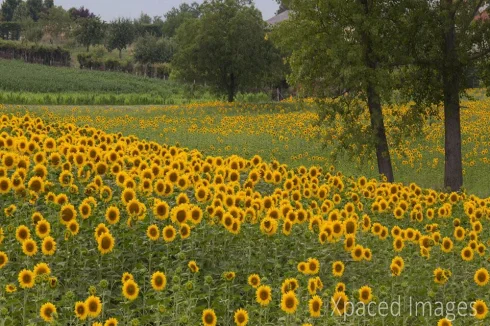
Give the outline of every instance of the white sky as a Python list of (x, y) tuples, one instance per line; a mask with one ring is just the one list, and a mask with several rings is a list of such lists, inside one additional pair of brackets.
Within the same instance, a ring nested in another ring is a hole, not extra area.
[[(138, 18), (141, 12), (144, 12), (151, 16), (162, 16), (173, 7), (177, 7), (184, 2), (190, 3), (193, 1), (185, 0), (99, 0), (55, 0), (55, 5), (60, 5), (67, 9), (74, 7), (84, 6), (96, 14), (101, 16), (103, 20), (109, 21), (115, 18), (119, 17)], [(255, 6), (262, 11), (264, 21), (272, 17), (273, 17), (278, 8), (278, 3), (274, 0), (255, 0)], [(202, 0), (196, 0), (196, 2), (201, 3), (204, 1)]]

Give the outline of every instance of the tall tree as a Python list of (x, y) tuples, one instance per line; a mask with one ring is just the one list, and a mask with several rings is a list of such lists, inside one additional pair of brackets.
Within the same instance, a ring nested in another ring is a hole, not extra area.
[(442, 0), (438, 1), (412, 0), (405, 10), (405, 19), (398, 23), (405, 28), (404, 34), (407, 38), (405, 51), (409, 54), (411, 61), (411, 68), (405, 70), (407, 83), (406, 93), (417, 101), (426, 105), (444, 103), (445, 149), (444, 186), (455, 192), (463, 186), (461, 119), (461, 107), (460, 102), (461, 96), (468, 87), (465, 81), (467, 74), (478, 67), (486, 84), (490, 86), (490, 42), (490, 22), (488, 12), (482, 10), (489, 5), (490, 1), (476, 0), (467, 1), (457, 0)]
[[(290, 2), (291, 10), (290, 19), (278, 25), (275, 37), (280, 45), (292, 51), (290, 62), (292, 70), (290, 81), (294, 84), (301, 85), (309, 95), (331, 98), (326, 102), (321, 102), (320, 121), (324, 123), (331, 123), (330, 119), (342, 119), (342, 134), (328, 141), (334, 142), (340, 150), (369, 154), (375, 152), (379, 174), (385, 176), (391, 183), (394, 178), (382, 105), (389, 100), (394, 85), (392, 71), (400, 38), (393, 22), (402, 17), (403, 11), (400, 1), (380, 0), (332, 0), (326, 1), (294, 0)], [(367, 129), (363, 124), (365, 120), (370, 121)], [(417, 115), (414, 110), (411, 114)]]
[(105, 22), (101, 21), (100, 17), (96, 17), (92, 18), (83, 18), (77, 19), (77, 26), (74, 32), (75, 37), (78, 43), (86, 47), (88, 53), (91, 45), (95, 45), (100, 44), (104, 37), (105, 33)]
[(88, 8), (86, 8), (83, 6), (79, 7), (81, 8), (76, 8), (74, 7), (69, 9), (68, 11), (72, 19), (75, 20), (82, 18), (95, 18), (96, 16), (95, 14), (91, 12)]
[(14, 13), (16, 9), (21, 2), (21, 0), (4, 0), (2, 4), (0, 10), (2, 19), (5, 21), (12, 21), (14, 17)]
[(163, 34), (167, 37), (173, 37), (178, 29), (185, 21), (189, 19), (193, 19), (199, 17), (200, 13), (200, 6), (197, 2), (190, 3), (192, 4), (183, 3), (177, 8), (173, 8), (168, 12), (164, 16), (165, 20), (163, 24)]
[(276, 0), (276, 1), (279, 5), (279, 7), (276, 13), (277, 15), (285, 11), (289, 10), (290, 6), (290, 0)]
[(64, 10), (61, 6), (54, 6), (47, 10), (41, 14), (40, 23), (43, 27), (45, 33), (50, 36), (52, 44), (55, 39), (58, 39), (61, 35), (69, 32), (72, 22), (68, 12)]
[(173, 64), (181, 78), (188, 81), (205, 82), (213, 86), (216, 92), (227, 96), (228, 101), (232, 102), (237, 92), (252, 86), (259, 86), (264, 77), (269, 70), (267, 58), (267, 41), (265, 35), (265, 23), (259, 10), (252, 6), (236, 0), (212, 0), (203, 4), (201, 18), (188, 20), (178, 29), (176, 38), (178, 47), (178, 51), (174, 57)]
[(133, 23), (130, 19), (122, 18), (118, 18), (110, 23), (109, 27), (108, 40), (108, 48), (110, 51), (116, 48), (119, 52), (119, 58), (122, 58), (122, 50), (127, 48), (134, 40), (135, 36), (135, 27)]
[(26, 2), (31, 18), (36, 22), (38, 21), (43, 10), (43, 0), (27, 0)]

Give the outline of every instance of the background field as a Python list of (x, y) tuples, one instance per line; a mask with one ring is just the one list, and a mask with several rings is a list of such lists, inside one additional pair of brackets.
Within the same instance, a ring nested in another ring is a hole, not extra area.
[(73, 68), (55, 67), (25, 63), (20, 61), (0, 59), (0, 103), (9, 104), (58, 104), (75, 105), (88, 104), (92, 105), (103, 104), (117, 105), (132, 104), (168, 104), (187, 103), (199, 100), (211, 100), (215, 98), (202, 88), (191, 93), (191, 89), (173, 81), (146, 78), (123, 73), (82, 70)]
[[(67, 106), (6, 106), (0, 111), (20, 114), (30, 113), (51, 122), (74, 123), (81, 126), (86, 125), (110, 132), (121, 132), (126, 135), (132, 134), (140, 138), (168, 144), (179, 144), (186, 147), (199, 149), (207, 155), (218, 155), (229, 156), (235, 154), (248, 158), (257, 154), (268, 160), (277, 160), (292, 167), (317, 165), (324, 166), (334, 165), (337, 169), (348, 175), (376, 177), (377, 167), (375, 161), (357, 157), (354, 162), (343, 156), (334, 162), (329, 157), (332, 146), (323, 147), (317, 136), (336, 130), (321, 130), (315, 126), (316, 114), (314, 105), (299, 105), (295, 103), (263, 104), (227, 104), (216, 102), (175, 106), (114, 107), (104, 106), (83, 106), (79, 107)], [(442, 121), (434, 121), (425, 127), (425, 134), (415, 139), (406, 140), (401, 146), (392, 149), (396, 181), (407, 183), (414, 182), (424, 187), (440, 190), (443, 182), (444, 158), (444, 141)], [(490, 124), (490, 100), (478, 96), (482, 99), (464, 102), (463, 121), (463, 144), (465, 187), (468, 192), (483, 196), (490, 196), (490, 181), (488, 152), (490, 137), (487, 131)]]

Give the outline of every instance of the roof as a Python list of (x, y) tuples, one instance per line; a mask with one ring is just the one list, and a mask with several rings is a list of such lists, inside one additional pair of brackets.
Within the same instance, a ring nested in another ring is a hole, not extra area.
[(286, 20), (289, 18), (289, 10), (287, 10), (283, 12), (268, 20), (267, 21), (270, 25), (274, 25)]

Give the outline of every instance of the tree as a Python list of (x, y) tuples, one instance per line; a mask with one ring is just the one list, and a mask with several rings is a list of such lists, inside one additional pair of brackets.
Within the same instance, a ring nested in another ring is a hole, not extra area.
[(141, 16), (137, 19), (135, 19), (135, 23), (138, 24), (152, 24), (152, 19), (148, 14), (141, 12), (140, 15)]
[(68, 12), (73, 21), (81, 18), (96, 18), (96, 15), (93, 13), (88, 9), (83, 6), (79, 7), (81, 8), (76, 8), (74, 7), (69, 9)]
[(463, 185), (462, 151), (461, 144), (461, 110), (460, 99), (468, 85), (464, 82), (468, 73), (478, 67), (486, 85), (490, 85), (490, 45), (489, 41), (490, 33), (490, 21), (486, 13), (480, 14), (484, 7), (489, 5), (490, 1), (476, 0), (471, 1), (451, 0), (437, 1), (413, 0), (411, 6), (406, 8), (405, 24), (399, 23), (407, 38), (407, 46), (403, 49), (410, 57), (410, 68), (404, 71), (407, 84), (412, 85), (404, 90), (406, 94), (417, 101), (426, 105), (443, 103), (444, 109), (445, 141), (445, 153), (444, 186), (454, 191), (459, 190)]
[(27, 20), (31, 20), (32, 22), (32, 19), (30, 15), (29, 10), (26, 3), (25, 2), (21, 2), (16, 8), (13, 15), (13, 20), (18, 22), (22, 22)]
[[(294, 0), (291, 4), (290, 19), (278, 25), (274, 35), (280, 47), (291, 50), (290, 62), (292, 73), (289, 79), (292, 84), (301, 85), (307, 95), (330, 99), (318, 102), (320, 108), (319, 123), (328, 126), (339, 121), (342, 125), (341, 131), (333, 137), (327, 136), (327, 142), (337, 145), (335, 153), (341, 151), (350, 153), (352, 158), (375, 152), (379, 174), (385, 176), (389, 182), (394, 182), (394, 177), (386, 130), (385, 118), (383, 114), (382, 105), (390, 100), (391, 92), (396, 85), (392, 72), (401, 39), (393, 23), (403, 16), (402, 1), (395, 2), (388, 0), (332, 0), (328, 1)], [(399, 120), (421, 128), (415, 122), (421, 118), (416, 109), (410, 112), (410, 119)], [(405, 128), (403, 132), (412, 133), (416, 128)]]
[(109, 51), (116, 49), (119, 51), (119, 58), (122, 59), (122, 50), (127, 48), (133, 41), (135, 37), (135, 27), (130, 19), (123, 18), (119, 18), (112, 22), (109, 27), (108, 42), (108, 47)]
[(81, 18), (77, 19), (77, 26), (74, 32), (75, 38), (79, 44), (85, 46), (88, 52), (91, 45), (95, 45), (100, 44), (104, 37), (105, 33), (105, 22), (101, 21), (100, 17), (95, 17), (93, 18)]
[(236, 0), (213, 0), (203, 4), (201, 18), (188, 20), (178, 29), (176, 37), (178, 50), (173, 59), (173, 65), (177, 70), (180, 78), (189, 81), (205, 82), (213, 86), (216, 92), (227, 96), (228, 101), (233, 101), (237, 91), (259, 86), (269, 70), (267, 63), (267, 41), (265, 35), (265, 25), (260, 12), (255, 7)]
[(194, 1), (190, 5), (186, 3), (182, 3), (178, 8), (173, 7), (171, 10), (164, 15), (165, 19), (163, 26), (163, 34), (167, 37), (173, 37), (178, 29), (186, 20), (198, 18), (200, 14), (200, 5)]
[(33, 21), (37, 22), (39, 20), (41, 13), (43, 10), (43, 0), (27, 0), (26, 2), (29, 13)]
[(45, 33), (51, 37), (51, 43), (53, 43), (53, 39), (57, 39), (63, 34), (69, 32), (72, 22), (68, 12), (64, 10), (61, 6), (54, 6), (49, 9), (45, 12), (41, 14), (40, 23), (43, 27)]
[(4, 21), (12, 21), (14, 16), (14, 13), (16, 9), (21, 2), (20, 0), (5, 0), (2, 4), (0, 10), (1, 16)]
[(175, 51), (175, 43), (170, 39), (157, 38), (157, 37), (151, 35), (147, 35), (138, 39), (134, 47), (134, 57), (136, 61), (145, 64), (161, 63), (170, 62), (172, 58)]
[(43, 6), (45, 11), (47, 11), (52, 8), (54, 7), (54, 0), (44, 0)]

